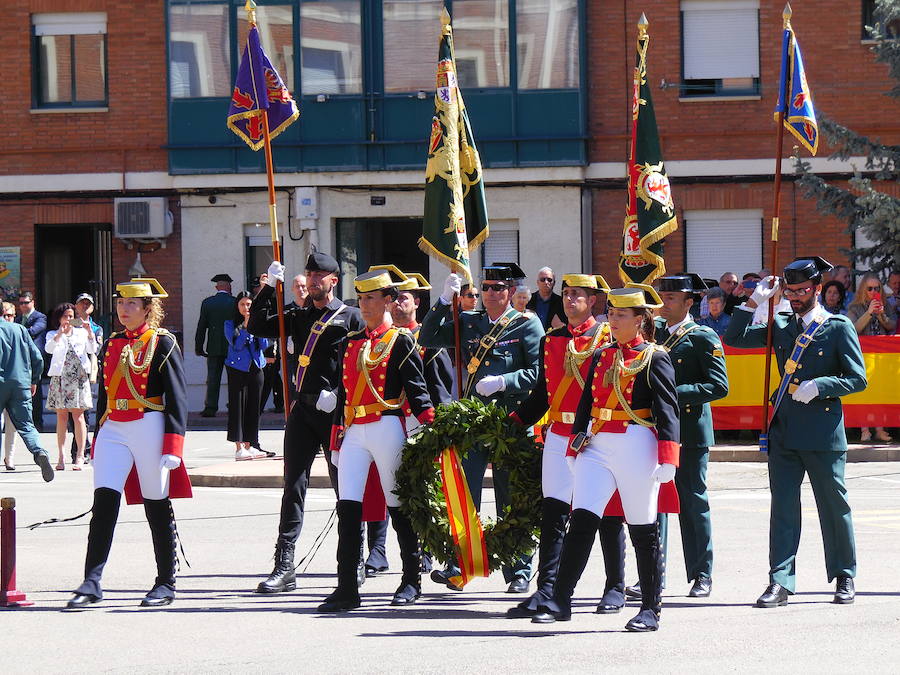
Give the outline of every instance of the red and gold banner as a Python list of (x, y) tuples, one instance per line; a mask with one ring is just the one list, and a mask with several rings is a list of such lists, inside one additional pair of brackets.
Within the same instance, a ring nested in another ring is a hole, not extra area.
[[(897, 394), (897, 386), (900, 381), (900, 335), (894, 336), (859, 336), (866, 365), (868, 387), (864, 391), (842, 398), (845, 426), (850, 427), (880, 426), (891, 427), (900, 426), (900, 405)], [(736, 349), (725, 346), (725, 354), (729, 383), (729, 396), (712, 403), (713, 420), (715, 429), (760, 429), (762, 425), (761, 393), (764, 379), (765, 349)], [(775, 391), (781, 379), (774, 359), (772, 363), (771, 391)]]
[(449, 447), (442, 452), (439, 459), (442, 478), (442, 484), (452, 536), (454, 540), (461, 576), (451, 578), (450, 582), (459, 588), (463, 587), (476, 576), (487, 577), (490, 571), (484, 535), (479, 515), (474, 505), (457, 452), (454, 447)]

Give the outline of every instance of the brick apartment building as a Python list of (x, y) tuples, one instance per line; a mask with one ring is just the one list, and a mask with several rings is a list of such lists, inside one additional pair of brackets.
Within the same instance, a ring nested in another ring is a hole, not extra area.
[[(689, 268), (706, 276), (760, 269), (766, 259), (774, 157), (774, 107), (783, 3), (770, 0), (622, 0), (447, 0), (454, 22), (458, 70), (483, 161), (493, 232), (476, 261), (517, 260), (531, 276), (545, 263), (560, 271), (591, 269), (614, 279), (622, 227), (629, 102), (637, 19), (643, 10), (650, 20), (650, 74), (664, 151), (681, 227), (667, 240), (668, 269)], [(253, 153), (225, 128), (224, 119), (247, 25), (241, 2), (234, 0), (151, 0), (139, 5), (118, 0), (26, 0), (10, 8), (0, 44), (18, 78), (7, 84), (6, 116), (15, 132), (0, 154), (0, 256), (19, 255), (22, 287), (37, 290), (39, 306), (46, 309), (86, 288), (98, 297), (98, 313), (110, 317), (112, 284), (139, 265), (169, 290), (167, 326), (192, 343), (201, 298), (211, 293), (210, 276), (226, 271), (236, 279), (235, 290), (246, 288), (271, 260), (262, 153)], [(387, 260), (442, 280), (445, 270), (419, 252), (425, 138), (430, 127), (440, 0), (257, 0), (262, 42), (299, 102), (302, 117), (274, 142), (280, 230), (288, 272), (298, 272), (311, 244), (340, 257), (345, 280), (370, 264)], [(891, 143), (898, 138), (891, 101), (882, 97), (887, 69), (875, 63), (862, 37), (863, 16), (872, 2), (796, 1), (794, 18), (817, 106), (842, 123)], [(819, 216), (788, 180), (783, 187), (781, 259), (811, 251), (840, 262), (850, 240), (842, 223)], [(205, 367), (186, 349), (192, 409), (200, 408)], [(847, 175), (851, 167), (816, 159), (818, 170)]]

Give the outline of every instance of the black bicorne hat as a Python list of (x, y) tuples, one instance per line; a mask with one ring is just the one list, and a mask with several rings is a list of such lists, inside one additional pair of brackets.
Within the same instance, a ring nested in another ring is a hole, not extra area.
[(504, 281), (511, 282), (526, 278), (526, 276), (517, 263), (502, 263), (502, 262), (483, 267), (484, 281)]
[(786, 284), (798, 284), (810, 281), (817, 283), (821, 282), (823, 273), (829, 271), (834, 268), (830, 263), (818, 256), (805, 257), (797, 258), (784, 268), (784, 278)]
[(222, 273), (216, 275), (211, 278), (211, 283), (226, 282), (230, 283), (234, 280), (226, 273)]
[(692, 294), (698, 294), (704, 291), (708, 290), (708, 286), (699, 275), (691, 273), (683, 273), (681, 274), (669, 275), (659, 278), (659, 292), (682, 292)]

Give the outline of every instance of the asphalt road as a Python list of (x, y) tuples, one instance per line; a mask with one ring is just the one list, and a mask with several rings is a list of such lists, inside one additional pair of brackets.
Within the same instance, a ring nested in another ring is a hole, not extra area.
[[(388, 538), (392, 570), (362, 587), (363, 608), (343, 616), (317, 616), (314, 608), (333, 587), (336, 533), (332, 530), (298, 582), (297, 592), (271, 597), (251, 593), (270, 568), (281, 491), (269, 489), (197, 488), (194, 500), (177, 500), (175, 509), (190, 568), (180, 570), (177, 603), (164, 610), (142, 610), (137, 606), (155, 576), (148, 528), (141, 507), (124, 507), (104, 580), (106, 600), (88, 611), (70, 613), (59, 611), (81, 579), (88, 519), (29, 530), (23, 526), (49, 517), (74, 515), (90, 507), (92, 472), (65, 472), (46, 486), (24, 450), (18, 451), (18, 472), (0, 475), (0, 496), (14, 496), (18, 502), (18, 586), (36, 605), (0, 613), (3, 639), (2, 672), (355, 672), (596, 672), (602, 670), (668, 672), (866, 672), (896, 672), (900, 648), (900, 505), (900, 463), (848, 464), (849, 489), (855, 517), (859, 562), (857, 603), (849, 607), (830, 604), (833, 587), (826, 580), (812, 492), (804, 487), (804, 534), (798, 563), (798, 591), (786, 608), (763, 610), (752, 605), (767, 583), (768, 494), (765, 464), (717, 463), (710, 465), (715, 559), (713, 595), (707, 600), (687, 599), (677, 524), (670, 526), (669, 587), (665, 590), (661, 630), (653, 634), (629, 634), (622, 629), (634, 611), (629, 605), (620, 615), (602, 616), (592, 613), (603, 587), (599, 545), (577, 590), (574, 620), (548, 627), (504, 618), (505, 609), (520, 598), (506, 595), (501, 575), (473, 582), (460, 594), (423, 580), (425, 596), (412, 607), (392, 608), (387, 605), (400, 577), (394, 534)], [(330, 490), (312, 490), (298, 554), (307, 553), (332, 511), (334, 499)], [(190, 465), (221, 462), (231, 455), (222, 431), (189, 433)], [(277, 446), (278, 432), (265, 432), (264, 443)], [(630, 550), (628, 580), (636, 578)]]

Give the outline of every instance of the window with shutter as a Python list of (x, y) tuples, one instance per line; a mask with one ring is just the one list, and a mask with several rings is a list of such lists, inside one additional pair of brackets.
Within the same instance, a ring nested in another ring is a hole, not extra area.
[(490, 234), (483, 245), (482, 256), (485, 266), (498, 262), (512, 262), (519, 263), (519, 234), (517, 230), (494, 230), (492, 226)]
[(726, 210), (684, 210), (683, 220), (686, 240), (686, 251), (687, 271), (698, 274), (702, 277), (719, 279), (725, 272), (734, 272), (740, 279), (746, 272), (758, 272), (763, 266), (762, 255), (763, 211), (755, 209), (730, 209)]
[(759, 0), (681, 0), (682, 29), (682, 96), (742, 96), (759, 94)]

